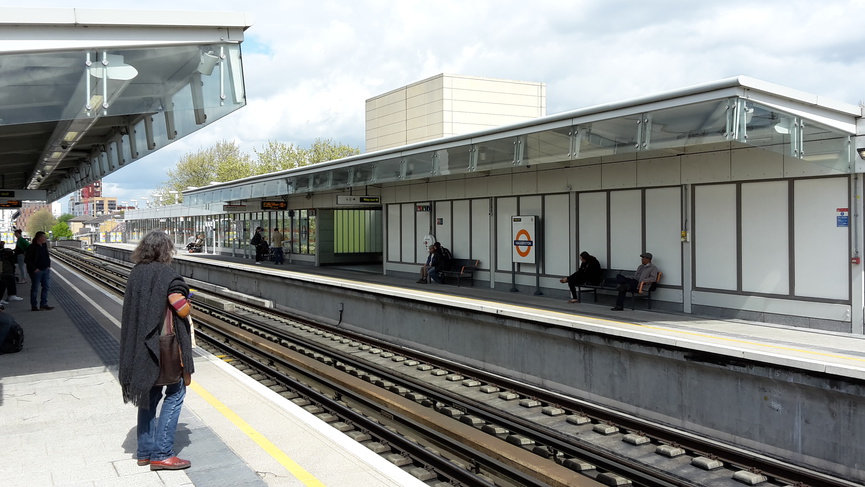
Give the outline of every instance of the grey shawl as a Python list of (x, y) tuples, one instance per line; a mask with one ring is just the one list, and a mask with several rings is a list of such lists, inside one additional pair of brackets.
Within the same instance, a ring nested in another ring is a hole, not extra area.
[[(119, 376), (124, 402), (130, 402), (139, 407), (148, 407), (150, 391), (159, 375), (159, 334), (168, 300), (168, 294), (176, 291), (188, 297), (189, 288), (181, 276), (167, 264), (159, 263), (137, 264), (131, 272), (127, 284), (122, 313), (121, 330)], [(180, 345), (185, 372), (192, 373), (194, 369), (192, 355), (189, 322), (173, 313), (175, 332)]]

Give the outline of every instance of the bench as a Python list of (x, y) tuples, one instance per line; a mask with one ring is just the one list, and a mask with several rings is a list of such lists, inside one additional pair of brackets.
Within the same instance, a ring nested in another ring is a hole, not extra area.
[[(633, 271), (617, 270), (605, 269), (602, 274), (602, 278), (600, 283), (595, 285), (589, 284), (584, 284), (577, 286), (578, 294), (582, 299), (582, 293), (593, 293), (594, 302), (597, 302), (597, 291), (604, 291), (618, 294), (617, 286), (618, 286), (617, 276), (620, 274), (626, 275), (633, 274)], [(640, 283), (636, 293), (628, 291), (632, 298), (631, 303), (632, 311), (635, 307), (635, 303), (638, 298), (647, 298), (647, 308), (651, 310), (651, 298), (652, 292), (656, 290), (658, 282), (661, 280), (662, 272), (658, 271), (657, 280), (651, 283)], [(643, 289), (648, 285), (648, 289)]]
[(470, 280), (472, 287), (473, 285), (473, 274), (479, 265), (479, 260), (465, 259), (450, 259), (439, 272), (443, 284), (447, 278), (456, 278), (458, 288), (462, 278), (466, 278)]

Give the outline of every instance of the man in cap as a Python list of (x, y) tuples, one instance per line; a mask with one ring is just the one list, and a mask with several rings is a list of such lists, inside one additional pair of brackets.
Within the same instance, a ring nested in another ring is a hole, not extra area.
[(616, 276), (617, 281), (619, 284), (617, 288), (618, 292), (615, 306), (610, 310), (619, 311), (623, 310), (624, 299), (627, 292), (637, 292), (641, 283), (645, 283), (649, 284), (657, 281), (658, 275), (658, 269), (652, 262), (653, 254), (646, 252), (640, 255), (642, 262), (640, 266), (636, 269), (635, 276), (631, 279), (620, 274)]

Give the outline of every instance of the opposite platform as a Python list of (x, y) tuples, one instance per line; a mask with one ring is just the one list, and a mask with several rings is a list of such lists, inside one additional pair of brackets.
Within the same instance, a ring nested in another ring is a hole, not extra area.
[[(123, 403), (116, 372), (121, 304), (118, 300), (92, 288), (71, 271), (55, 262), (50, 301), (55, 310), (32, 312), (27, 301), (13, 302), (6, 309), (25, 330), (24, 348), (20, 353), (0, 355), (0, 440), (6, 457), (0, 468), (3, 486), (158, 486), (162, 485), (231, 486), (304, 486), (327, 485), (378, 486), (425, 485), (420, 481), (230, 366), (200, 350), (196, 351), (196, 374), (187, 394), (177, 431), (175, 447), (179, 456), (193, 461), (189, 470), (152, 472), (146, 467), (138, 467), (134, 458), (136, 407)], [(24, 285), (21, 294), (25, 294), (30, 285)]]

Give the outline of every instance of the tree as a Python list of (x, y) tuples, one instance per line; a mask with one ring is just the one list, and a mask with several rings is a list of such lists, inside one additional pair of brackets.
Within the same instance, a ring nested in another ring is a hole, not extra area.
[(331, 139), (316, 139), (308, 150), (290, 143), (288, 144), (271, 141), (261, 151), (253, 149), (258, 158), (255, 168), (255, 174), (263, 174), (315, 164), (358, 154), (360, 153), (359, 149), (342, 144), (337, 144)]
[(73, 236), (72, 232), (68, 225), (65, 221), (58, 221), (51, 229), (51, 233), (54, 240), (61, 239), (67, 239)]
[(42, 208), (31, 215), (27, 220), (26, 229), (29, 235), (35, 235), (36, 232), (40, 231), (48, 233), (56, 223), (56, 219), (48, 208)]
[(167, 170), (168, 180), (158, 187), (156, 192), (152, 193), (153, 200), (158, 204), (173, 204), (182, 200), (182, 192), (191, 187), (199, 187), (206, 186), (215, 181), (220, 182), (230, 181), (252, 175), (252, 163), (250, 157), (241, 151), (236, 143), (222, 140), (212, 147), (184, 155), (175, 168)]
[(67, 222), (76, 217), (72, 214), (67, 214), (64, 214), (57, 218), (58, 223), (59, 222)]

